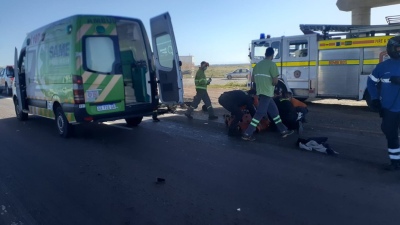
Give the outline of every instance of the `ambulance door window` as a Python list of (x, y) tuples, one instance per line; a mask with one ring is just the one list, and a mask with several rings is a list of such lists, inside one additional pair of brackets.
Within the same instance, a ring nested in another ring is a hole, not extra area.
[(157, 49), (159, 58), (158, 59), (161, 66), (171, 69), (173, 68), (174, 58), (174, 54), (171, 42), (171, 36), (168, 34), (164, 34), (164, 35), (157, 37), (155, 41), (156, 41)]
[(119, 56), (117, 56), (118, 42), (116, 37), (108, 36), (84, 36), (83, 55), (84, 60), (83, 62), (83, 66), (85, 70), (96, 73), (101, 73), (110, 74), (114, 73), (114, 65), (119, 62)]

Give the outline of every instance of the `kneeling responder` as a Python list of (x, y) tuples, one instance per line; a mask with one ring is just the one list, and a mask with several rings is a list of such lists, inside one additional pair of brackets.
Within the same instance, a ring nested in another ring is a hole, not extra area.
[[(400, 170), (400, 152), (398, 132), (400, 121), (400, 36), (397, 36), (389, 39), (387, 46), (387, 52), (390, 58), (378, 64), (369, 76), (367, 83), (368, 92), (371, 98), (371, 108), (379, 111), (382, 118), (381, 129), (385, 135), (387, 140), (388, 152), (391, 164), (384, 169), (390, 170)], [(380, 92), (377, 85), (377, 84), (380, 83)]]
[(255, 108), (253, 104), (254, 100), (255, 90), (250, 90), (247, 92), (240, 90), (234, 90), (232, 91), (224, 92), (218, 99), (220, 105), (224, 108), (230, 112), (233, 117), (233, 120), (229, 126), (228, 133), (229, 136), (233, 136), (240, 135), (238, 128), (238, 124), (241, 120), (244, 114), (243, 107), (247, 109), (252, 117), (254, 116), (255, 112)]

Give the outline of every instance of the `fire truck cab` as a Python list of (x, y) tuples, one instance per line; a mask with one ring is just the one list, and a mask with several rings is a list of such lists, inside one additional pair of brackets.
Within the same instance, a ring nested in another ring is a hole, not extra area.
[(265, 49), (271, 47), (276, 51), (273, 60), (277, 65), (280, 72), (280, 77), (284, 82), (288, 91), (292, 92), (295, 97), (302, 100), (318, 98), (326, 98), (349, 99), (359, 100), (366, 99), (368, 106), (370, 101), (368, 92), (366, 90), (366, 83), (369, 75), (378, 63), (388, 58), (386, 51), (386, 44), (389, 39), (400, 32), (400, 24), (361, 26), (351, 25), (299, 25), (304, 34), (293, 36), (271, 37), (261, 34), (259, 39), (251, 41), (249, 58), (250, 57), (252, 68), (260, 61), (264, 59)]

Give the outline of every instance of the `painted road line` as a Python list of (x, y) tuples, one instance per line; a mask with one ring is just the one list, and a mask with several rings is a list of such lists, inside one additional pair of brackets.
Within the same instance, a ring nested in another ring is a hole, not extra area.
[(133, 130), (133, 129), (129, 127), (123, 126), (116, 124), (115, 124), (111, 122), (103, 122), (101, 123), (109, 126), (113, 126), (114, 127), (123, 129), (128, 130)]

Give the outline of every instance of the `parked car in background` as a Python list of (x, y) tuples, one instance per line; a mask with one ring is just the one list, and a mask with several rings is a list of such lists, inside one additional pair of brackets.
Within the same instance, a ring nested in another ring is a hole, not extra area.
[(4, 91), (7, 96), (11, 96), (12, 94), (12, 85), (14, 78), (14, 73), (13, 66), (6, 66), (0, 73), (0, 93), (2, 93)]
[(182, 70), (182, 75), (188, 75), (192, 74), (192, 71), (190, 70), (184, 70), (183, 72)]
[(250, 70), (248, 69), (238, 69), (234, 71), (226, 74), (225, 76), (227, 79), (238, 78), (248, 78), (249, 74), (250, 74)]

